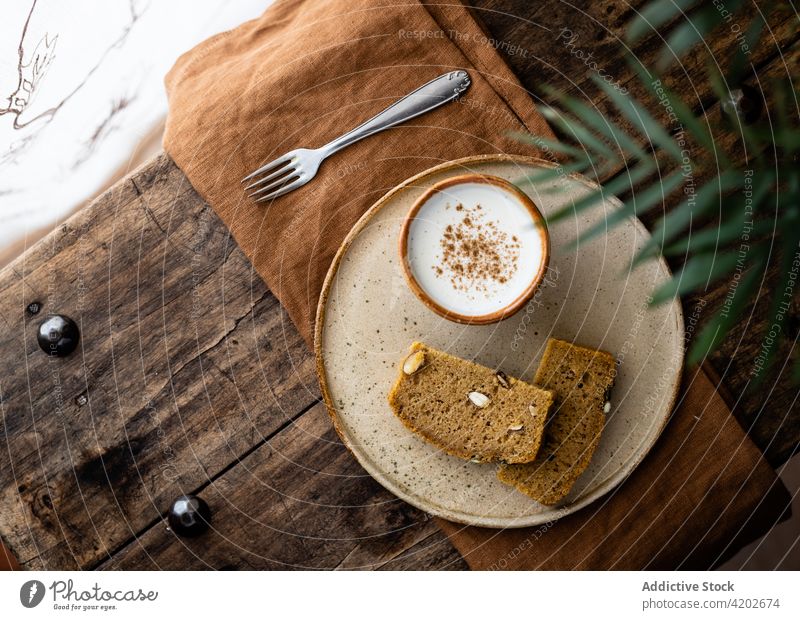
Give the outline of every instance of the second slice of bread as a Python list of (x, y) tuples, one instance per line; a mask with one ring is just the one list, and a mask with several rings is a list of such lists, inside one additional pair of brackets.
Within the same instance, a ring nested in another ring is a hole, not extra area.
[(503, 482), (516, 487), (521, 492), (546, 505), (556, 504), (567, 495), (580, 475), (588, 466), (604, 428), (607, 398), (616, 376), (616, 366), (614, 358), (606, 352), (582, 347), (556, 339), (550, 339), (535, 377), (535, 383), (556, 392), (556, 401), (552, 418), (548, 421), (540, 453), (534, 461), (523, 465), (508, 465), (499, 467), (498, 478)]
[(526, 463), (535, 459), (541, 443), (545, 421), (553, 401), (553, 393), (508, 376), (502, 373), (415, 342), (411, 346), (409, 354), (401, 362), (398, 377), (388, 396), (393, 412), (407, 427), (447, 453), (461, 458), (478, 462)]

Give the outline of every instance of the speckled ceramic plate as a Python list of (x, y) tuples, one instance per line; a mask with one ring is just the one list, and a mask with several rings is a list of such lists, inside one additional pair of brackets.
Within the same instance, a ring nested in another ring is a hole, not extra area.
[[(570, 252), (565, 245), (620, 204), (614, 198), (578, 217), (567, 218), (550, 228), (552, 254), (548, 276), (534, 298), (521, 311), (499, 323), (475, 327), (449, 322), (427, 308), (408, 288), (398, 256), (398, 232), (411, 205), (430, 185), (450, 176), (472, 172), (498, 176), (513, 181), (539, 168), (553, 168), (553, 164), (538, 159), (484, 156), (458, 160), (416, 175), (384, 196), (361, 218), (342, 245), (327, 276), (317, 312), (316, 337), (317, 366), (323, 394), (337, 431), (365, 469), (387, 489), (420, 509), (458, 522), (489, 527), (517, 527), (541, 524), (574, 512), (609, 492), (637, 466), (659, 436), (674, 403), (682, 369), (684, 330), (679, 302), (647, 309), (648, 294), (670, 274), (664, 262), (656, 259), (631, 272), (631, 259), (650, 235), (638, 220), (632, 220)], [(589, 466), (562, 505), (547, 508), (496, 480), (495, 466), (465, 462), (440, 452), (406, 429), (389, 408), (386, 396), (396, 376), (396, 366), (414, 339), (433, 346), (526, 379), (532, 378), (549, 335), (610, 351), (619, 360), (619, 374), (612, 395), (612, 408), (599, 446)], [(524, 189), (545, 215), (592, 190), (595, 185), (572, 175)], [(564, 187), (553, 192), (556, 182)]]

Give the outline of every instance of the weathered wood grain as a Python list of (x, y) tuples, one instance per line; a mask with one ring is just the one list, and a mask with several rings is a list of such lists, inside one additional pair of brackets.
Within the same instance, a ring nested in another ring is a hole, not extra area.
[[(261, 569), (276, 568), (373, 569), (382, 567), (437, 533), (439, 529), (426, 514), (407, 505), (384, 489), (363, 471), (335, 434), (323, 405), (318, 404), (227, 472), (209, 484), (200, 493), (210, 505), (213, 516), (212, 531), (200, 539), (182, 539), (175, 536), (162, 521), (118, 553), (102, 568), (117, 569), (168, 568), (177, 566), (190, 569)], [(436, 566), (462, 567), (464, 562), (444, 538)]]
[[(25, 568), (271, 568), (278, 567), (418, 569), (465, 568), (463, 561), (427, 516), (391, 496), (366, 475), (337, 440), (319, 404), (311, 356), (275, 300), (234, 245), (219, 219), (200, 199), (171, 160), (162, 154), (118, 185), (0, 273), (0, 353), (7, 366), (0, 380), (0, 532)], [(575, 44), (595, 53), (625, 84), (632, 78), (615, 45), (630, 11), (624, 3), (577, 3), (474, 0), (491, 36), (530, 51), (507, 58), (525, 86), (540, 97), (542, 84), (585, 95), (605, 113), (610, 110), (581, 62), (553, 39), (564, 26), (580, 36)], [(782, 378), (765, 398), (747, 397), (734, 412), (775, 464), (784, 461), (800, 442), (793, 388)], [(169, 500), (182, 492), (200, 492), (214, 510), (214, 532), (194, 541), (176, 538), (163, 524)], [(744, 384), (759, 337), (754, 328), (766, 321), (763, 303), (715, 358), (715, 365), (735, 392)], [(34, 330), (48, 312), (68, 313), (82, 325), (81, 349), (66, 360), (48, 360), (35, 344)], [(781, 71), (780, 55), (797, 40), (796, 24), (770, 14), (775, 47), (757, 59), (766, 70)], [(638, 56), (651, 59), (659, 42), (651, 36), (634, 49)], [(708, 41), (717, 54), (729, 52), (730, 32)], [(703, 295), (709, 308), (725, 296), (725, 286)], [(30, 301), (42, 302), (42, 312), (34, 317), (24, 311)], [(704, 86), (697, 103), (711, 106), (711, 92)], [(676, 68), (667, 78), (679, 84), (683, 69)]]
[(431, 535), (378, 568), (378, 570), (460, 570), (469, 568), (465, 561), (457, 552), (454, 555), (452, 545), (442, 531), (438, 530)]
[[(208, 481), (318, 398), (312, 358), (275, 300), (257, 278), (212, 211), (205, 206), (168, 158), (163, 155), (72, 219), (8, 269), (0, 280), (0, 314), (4, 323), (0, 347), (10, 362), (2, 376), (4, 450), (0, 459), (0, 507), (4, 536), (23, 566), (34, 568), (92, 567), (159, 517), (175, 496)], [(47, 358), (35, 342), (35, 330), (43, 315), (61, 311), (78, 321), (82, 332), (81, 349), (67, 359)], [(40, 315), (30, 316), (24, 309), (33, 300), (43, 305)]]

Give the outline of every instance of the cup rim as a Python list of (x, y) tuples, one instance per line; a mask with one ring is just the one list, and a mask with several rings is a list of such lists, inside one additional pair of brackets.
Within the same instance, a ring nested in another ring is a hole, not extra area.
[[(471, 325), (484, 325), (498, 322), (514, 315), (531, 299), (540, 285), (548, 268), (550, 257), (550, 238), (545, 218), (531, 198), (517, 186), (503, 178), (491, 175), (475, 173), (469, 173), (447, 178), (433, 184), (416, 200), (406, 215), (402, 225), (399, 237), (399, 252), (405, 278), (412, 291), (424, 304), (443, 318), (457, 323)], [(537, 225), (542, 244), (543, 252), (539, 267), (528, 286), (514, 301), (502, 308), (491, 313), (482, 315), (464, 315), (448, 309), (434, 301), (422, 288), (415, 277), (408, 258), (408, 238), (411, 224), (422, 207), (434, 195), (449, 187), (466, 183), (482, 183), (498, 187), (513, 194), (526, 208)]]

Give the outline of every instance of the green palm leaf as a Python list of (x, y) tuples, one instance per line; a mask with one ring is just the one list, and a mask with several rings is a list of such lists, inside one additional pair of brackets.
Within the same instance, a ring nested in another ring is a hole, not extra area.
[(659, 31), (660, 27), (667, 24), (695, 4), (697, 0), (674, 0), (670, 2), (653, 1), (648, 4), (632, 19), (627, 28), (626, 38), (631, 44), (649, 33)]
[(526, 175), (515, 181), (516, 184), (521, 185), (542, 184), (575, 173), (582, 173), (592, 167), (592, 162), (588, 161), (583, 161), (565, 165), (557, 165), (553, 168), (536, 170), (536, 172)]
[(511, 131), (507, 133), (508, 136), (521, 142), (529, 144), (535, 147), (538, 151), (550, 150), (556, 153), (577, 158), (582, 158), (586, 157), (585, 151), (557, 140), (550, 139), (532, 135), (528, 133)]
[(689, 226), (694, 218), (707, 214), (715, 206), (719, 206), (722, 195), (734, 189), (740, 188), (744, 182), (743, 172), (736, 170), (727, 170), (711, 181), (707, 183), (696, 192), (693, 197), (688, 198), (659, 221), (656, 226), (651, 237), (645, 244), (634, 259), (634, 265), (640, 264), (644, 259), (651, 257), (661, 244), (671, 240)]
[(713, 281), (733, 271), (740, 257), (738, 252), (730, 251), (723, 253), (715, 253), (711, 252), (693, 257), (684, 267), (667, 282), (656, 290), (653, 295), (651, 305), (657, 305), (672, 299), (677, 296), (681, 296), (696, 290), (703, 286), (707, 286)]
[(682, 150), (674, 139), (638, 102), (622, 93), (612, 85), (595, 76), (594, 80), (609, 97), (622, 114), (629, 120), (636, 130), (642, 134), (650, 143), (660, 148), (670, 155), (676, 162), (681, 162), (683, 158)]
[(725, 337), (736, 324), (760, 282), (763, 282), (765, 262), (763, 251), (753, 267), (744, 273), (732, 294), (727, 297), (722, 309), (703, 328), (694, 341), (687, 357), (687, 363), (691, 365), (698, 363), (704, 359), (720, 345)]
[(664, 248), (662, 253), (667, 256), (681, 256), (713, 250), (728, 243), (738, 240), (745, 241), (745, 236), (750, 240), (774, 231), (774, 222), (770, 221), (750, 222), (753, 214), (767, 197), (774, 184), (774, 174), (767, 171), (758, 175), (754, 180), (751, 190), (751, 208), (750, 213), (745, 209), (739, 209), (734, 217), (723, 218), (719, 226), (700, 231), (696, 233), (692, 232), (687, 238), (679, 240)]
[(554, 93), (554, 97), (560, 101), (574, 116), (585, 123), (611, 142), (619, 147), (623, 152), (640, 159), (647, 156), (640, 144), (616, 124), (592, 108), (571, 97)]
[(618, 194), (629, 189), (652, 174), (656, 169), (654, 165), (648, 162), (643, 162), (635, 169), (622, 173), (595, 191), (591, 191), (582, 197), (563, 207), (552, 215), (548, 216), (548, 223), (553, 223), (561, 220), (570, 215), (579, 213), (603, 201), (605, 197)]
[(760, 40), (765, 23), (762, 15), (760, 12), (751, 22), (743, 38), (737, 47), (737, 51), (730, 65), (728, 72), (728, 83), (733, 84), (740, 84), (746, 75), (746, 68), (751, 61), (752, 54), (752, 50), (756, 48)]
[(631, 199), (625, 202), (621, 208), (611, 211), (604, 220), (599, 222), (571, 242), (568, 249), (574, 249), (583, 243), (587, 242), (609, 230), (630, 217), (638, 215), (646, 211), (656, 204), (661, 202), (681, 184), (683, 177), (679, 171), (669, 176), (661, 183), (655, 184), (635, 193)]
[(725, 152), (719, 149), (714, 141), (707, 123), (703, 123), (691, 110), (681, 97), (659, 80), (653, 78), (638, 61), (631, 61), (630, 63), (659, 105), (667, 104), (681, 125), (671, 128), (676, 133), (675, 138), (677, 143), (680, 130), (692, 137), (697, 143), (711, 153), (723, 168), (728, 167), (730, 163)]
[[(606, 196), (632, 193), (620, 208), (607, 210), (571, 243), (572, 248), (596, 238), (631, 217), (656, 209), (683, 186), (683, 200), (656, 222), (653, 233), (634, 258), (632, 267), (657, 253), (688, 258), (683, 268), (653, 293), (654, 305), (705, 287), (726, 275), (735, 283), (721, 308), (697, 335), (687, 360), (694, 364), (716, 348), (738, 323), (763, 281), (774, 239), (780, 239), (783, 277), (774, 295), (770, 313), (774, 323), (787, 308), (780, 305), (781, 290), (788, 290), (787, 274), (800, 263), (800, 244), (800, 167), (796, 166), (800, 145), (800, 129), (797, 122), (798, 91), (790, 79), (777, 84), (767, 120), (752, 124), (729, 114), (720, 126), (708, 112), (708, 101), (696, 101), (697, 112), (633, 56), (627, 60), (648, 92), (650, 109), (660, 109), (657, 117), (669, 119), (666, 125), (656, 120), (649, 110), (627, 93), (597, 77), (592, 78), (618, 113), (612, 122), (595, 105), (564, 94), (550, 93), (561, 109), (541, 108), (543, 114), (572, 144), (529, 137), (521, 138), (539, 148), (569, 162), (521, 180), (539, 184), (573, 172), (588, 173), (599, 180), (624, 163), (625, 170), (547, 217), (550, 224), (600, 204)], [(702, 4), (697, 0), (652, 0), (629, 24), (627, 39), (634, 42), (653, 31), (668, 33), (659, 58), (662, 68), (702, 43), (705, 36), (726, 20), (718, 2)], [(732, 62), (725, 74), (710, 61), (706, 70), (714, 92), (722, 102), (749, 77), (753, 50), (766, 26), (760, 12), (738, 39)], [(730, 134), (731, 124), (736, 132), (729, 154), (714, 134), (719, 128)], [(744, 6), (744, 0), (726, 0), (724, 9), (733, 14)], [(738, 162), (743, 148), (747, 173), (731, 163), (734, 151)], [(694, 223), (708, 220), (717, 215), (719, 223), (699, 228)], [(550, 183), (541, 191), (559, 191), (559, 183)], [(800, 360), (793, 371), (800, 382)], [(745, 188), (753, 190), (747, 196), (737, 193)], [(768, 369), (773, 359), (769, 356), (762, 369)]]
[[(739, 218), (723, 223), (718, 228), (714, 227), (691, 234), (688, 238), (677, 241), (663, 250), (663, 255), (676, 257), (716, 250), (742, 238), (747, 224)], [(770, 221), (754, 222), (747, 234), (755, 237), (774, 232), (774, 223)]]
[(578, 121), (552, 108), (544, 107), (540, 109), (544, 117), (561, 130), (572, 137), (585, 149), (607, 160), (615, 159), (617, 156), (603, 141), (599, 139), (589, 130)]
[[(723, 15), (715, 4), (708, 4), (692, 13), (670, 33), (660, 58), (659, 65), (661, 69), (665, 69), (674, 61), (682, 56), (697, 44), (704, 40), (707, 34), (723, 21)], [(725, 8), (733, 14), (742, 4), (742, 0), (726, 0)]]

